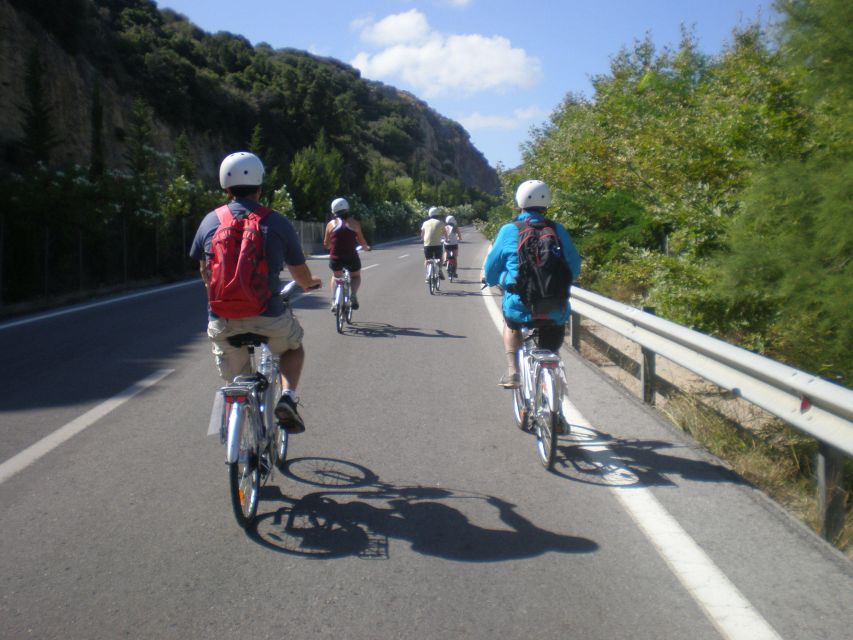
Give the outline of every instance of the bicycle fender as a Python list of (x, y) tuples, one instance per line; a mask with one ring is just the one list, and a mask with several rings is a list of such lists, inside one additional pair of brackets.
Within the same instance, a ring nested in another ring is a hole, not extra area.
[(228, 420), (227, 434), (226, 455), (226, 463), (233, 464), (237, 462), (239, 454), (239, 449), (240, 431), (243, 413), (242, 408), (242, 403), (232, 403), (231, 410)]
[(560, 413), (560, 398), (558, 398), (557, 385), (555, 385), (552, 373), (548, 370), (541, 370), (539, 384), (542, 390), (543, 395), (546, 397), (550, 411), (556, 413)]

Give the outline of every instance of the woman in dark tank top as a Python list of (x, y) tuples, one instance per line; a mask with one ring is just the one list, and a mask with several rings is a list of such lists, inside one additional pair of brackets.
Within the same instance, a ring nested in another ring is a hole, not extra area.
[(365, 251), (371, 251), (371, 247), (367, 243), (363, 235), (360, 223), (349, 215), (349, 206), (345, 198), (336, 198), (331, 205), (331, 212), (335, 217), (326, 225), (323, 244), (329, 251), (329, 266), (332, 272), (332, 276), (330, 280), (330, 288), (334, 296), (335, 277), (341, 277), (344, 268), (350, 269), (352, 288), (352, 303), (353, 309), (358, 309), (359, 305), (356, 294), (361, 284), (361, 264), (356, 246), (361, 245)]

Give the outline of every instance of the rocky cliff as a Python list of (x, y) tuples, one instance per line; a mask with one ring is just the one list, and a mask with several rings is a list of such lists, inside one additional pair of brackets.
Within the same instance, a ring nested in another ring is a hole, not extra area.
[[(161, 151), (172, 152), (176, 136), (184, 131), (189, 138), (199, 174), (212, 180), (222, 154), (244, 143), (253, 121), (263, 121), (269, 129), (280, 127), (286, 131), (280, 146), (280, 157), (285, 164), (305, 142), (307, 114), (292, 114), (304, 106), (288, 105), (289, 121), (265, 104), (293, 100), (289, 91), (269, 88), (268, 95), (280, 90), (284, 95), (261, 98), (228, 84), (229, 105), (241, 117), (240, 128), (205, 126), (204, 120), (211, 120), (226, 108), (219, 104), (205, 104), (200, 90), (192, 91), (194, 86), (209, 87), (222, 79), (222, 70), (203, 68), (192, 76), (193, 87), (181, 87), (189, 106), (181, 116), (170, 103), (157, 104), (157, 88), (151, 89), (152, 57), (160, 54), (160, 50), (139, 54), (127, 46), (114, 46), (117, 41), (109, 32), (117, 20), (109, 20), (111, 9), (104, 3), (76, 0), (87, 13), (79, 28), (87, 33), (74, 35), (81, 44), (72, 47), (39, 12), (52, 3), (46, 0), (37, 3), (41, 9), (8, 0), (0, 0), (0, 162), (9, 170), (14, 170), (20, 155), (28, 62), (32, 51), (37, 48), (43, 67), (41, 82), (58, 142), (50, 157), (54, 164), (76, 163), (85, 166), (91, 159), (93, 103), (97, 88), (103, 110), (102, 143), (107, 168), (123, 169), (124, 143), (133, 102), (141, 96), (155, 105), (151, 145)], [(322, 80), (347, 75), (347, 82), (362, 83), (364, 96), (374, 96), (401, 113), (409, 123), (416, 123), (413, 145), (403, 157), (392, 158), (399, 166), (425, 166), (433, 180), (452, 178), (487, 193), (497, 193), (499, 186), (496, 174), (459, 124), (444, 118), (415, 97), (391, 87), (359, 79), (358, 72), (342, 63), (298, 52), (298, 65), (312, 67), (311, 72)], [(209, 41), (216, 38), (197, 29), (180, 16), (170, 15), (165, 20), (159, 15), (149, 19), (157, 26), (176, 24), (193, 37), (195, 48), (210, 47)], [(172, 69), (185, 70), (191, 63), (170, 50), (162, 89), (175, 92), (176, 88), (165, 83), (182, 81)], [(139, 0), (149, 12), (156, 11), (156, 4)], [(232, 48), (243, 40), (235, 37), (227, 44)], [(363, 108), (361, 112), (377, 111), (378, 107)]]

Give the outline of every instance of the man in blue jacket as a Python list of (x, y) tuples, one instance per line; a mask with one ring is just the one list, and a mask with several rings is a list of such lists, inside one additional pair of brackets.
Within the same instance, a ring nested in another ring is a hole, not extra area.
[[(486, 259), (484, 266), (484, 282), (490, 286), (500, 285), (504, 291), (502, 307), (505, 322), (503, 337), (508, 367), (507, 372), (500, 380), (499, 385), (508, 389), (519, 388), (519, 379), (516, 354), (521, 345), (521, 327), (531, 321), (531, 312), (522, 301), (520, 295), (512, 290), (518, 274), (518, 250), (519, 228), (515, 223), (533, 217), (543, 220), (552, 196), (547, 185), (540, 180), (527, 180), (519, 186), (516, 193), (516, 201), (521, 213), (511, 222), (502, 226)], [(558, 352), (565, 336), (565, 326), (570, 316), (570, 305), (567, 297), (565, 305), (548, 313), (548, 320), (553, 323), (539, 327), (539, 347)], [(571, 270), (574, 280), (580, 272), (581, 259), (565, 227), (558, 223), (554, 223), (562, 249), (562, 256)]]

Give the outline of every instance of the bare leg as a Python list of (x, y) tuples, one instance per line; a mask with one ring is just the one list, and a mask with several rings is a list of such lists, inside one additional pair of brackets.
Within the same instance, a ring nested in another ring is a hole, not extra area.
[(295, 391), (299, 381), (305, 358), (305, 353), (304, 349), (301, 345), (299, 348), (284, 352), (280, 357), (280, 368), (283, 379), (283, 390)]
[(519, 385), (519, 381), (517, 361), (517, 352), (521, 345), (521, 335), (520, 331), (511, 329), (504, 324), (503, 338), (505, 349), (505, 353), (507, 364), (507, 372), (501, 379), (499, 385), (505, 388), (517, 388)]

